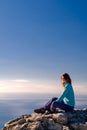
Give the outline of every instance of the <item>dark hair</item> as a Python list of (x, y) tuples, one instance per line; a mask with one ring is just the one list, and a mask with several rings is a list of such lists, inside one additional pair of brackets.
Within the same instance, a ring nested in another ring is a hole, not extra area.
[(72, 84), (71, 78), (70, 77), (68, 73), (65, 73), (60, 76), (63, 76), (66, 81), (67, 82), (71, 84)]

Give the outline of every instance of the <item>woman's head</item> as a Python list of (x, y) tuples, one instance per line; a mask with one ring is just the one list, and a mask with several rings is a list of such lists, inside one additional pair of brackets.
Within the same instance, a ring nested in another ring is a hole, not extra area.
[(61, 76), (61, 80), (64, 87), (64, 83), (67, 82), (71, 84), (72, 84), (72, 82), (70, 77), (68, 73), (63, 73)]

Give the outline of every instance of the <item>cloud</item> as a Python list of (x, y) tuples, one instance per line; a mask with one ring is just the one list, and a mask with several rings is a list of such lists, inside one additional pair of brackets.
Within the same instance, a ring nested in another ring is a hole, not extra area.
[(46, 81), (42, 81), (32, 80), (19, 79), (15, 79), (13, 80), (0, 80), (0, 92), (25, 92), (40, 93), (52, 93), (58, 91), (58, 89), (56, 85), (54, 84), (56, 83)]
[[(0, 80), (0, 92), (6, 92), (4, 93), (9, 92), (14, 92), (18, 93), (16, 92), (23, 93), (27, 92), (34, 93), (50, 93), (61, 94), (61, 93), (63, 89), (63, 86), (62, 88), (61, 84), (58, 83), (58, 84), (54, 81), (50, 81), (42, 80), (38, 81), (40, 80), (35, 80), (19, 79), (16, 79), (12, 80)], [(76, 95), (86, 95), (87, 93), (87, 84), (86, 82), (84, 83), (73, 83), (73, 87)]]
[(76, 95), (87, 95), (87, 83), (85, 82), (79, 82), (81, 83), (77, 82), (79, 83), (73, 83), (74, 90)]

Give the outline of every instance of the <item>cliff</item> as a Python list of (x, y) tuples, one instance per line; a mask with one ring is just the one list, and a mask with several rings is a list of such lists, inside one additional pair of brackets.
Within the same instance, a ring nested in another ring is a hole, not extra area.
[(56, 113), (50, 113), (47, 111), (46, 110), (44, 114), (31, 113), (33, 114), (30, 115), (23, 115), (19, 117), (16, 119), (10, 121), (6, 123), (5, 122), (4, 128), (1, 129), (4, 130), (87, 130), (87, 108), (85, 108), (81, 110), (75, 110), (71, 112), (66, 112), (59, 110), (58, 109)]

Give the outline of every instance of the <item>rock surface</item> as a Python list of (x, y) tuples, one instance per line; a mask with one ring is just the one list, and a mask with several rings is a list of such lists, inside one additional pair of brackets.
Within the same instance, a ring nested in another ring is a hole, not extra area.
[(56, 113), (50, 113), (47, 111), (46, 110), (44, 114), (38, 113), (40, 114), (34, 113), (33, 113), (30, 115), (23, 115), (16, 119), (9, 121), (6, 123), (5, 122), (4, 128), (1, 129), (4, 130), (87, 130), (87, 108), (86, 108), (82, 110), (75, 110), (71, 112), (66, 112), (59, 110), (58, 109)]

